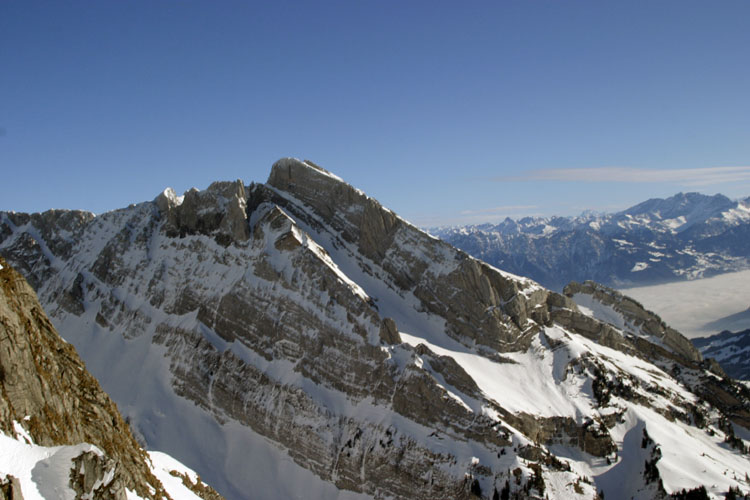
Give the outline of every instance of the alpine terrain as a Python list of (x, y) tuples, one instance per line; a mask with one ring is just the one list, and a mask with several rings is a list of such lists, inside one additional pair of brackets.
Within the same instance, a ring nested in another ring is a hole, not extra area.
[(61, 339), (46, 316), (33, 291), (23, 278), (0, 258), (0, 498), (16, 500), (49, 499), (160, 499), (213, 500), (222, 498), (197, 477), (195, 473), (163, 453), (146, 453), (136, 442), (114, 404), (88, 372), (72, 346)]
[(728, 490), (749, 492), (750, 391), (724, 374), (715, 362), (707, 361), (689, 341), (632, 300), (596, 283), (571, 284), (561, 295), (531, 280), (501, 271), (420, 230), (313, 162), (284, 158), (275, 164), (266, 183), (220, 182), (178, 196), (169, 188), (153, 200), (97, 216), (87, 212), (55, 210), (38, 214), (0, 213), (0, 253), (27, 277), (62, 336), (73, 344), (149, 449), (160, 450), (179, 459), (228, 498), (412, 498), (416, 499), (521, 498), (662, 498), (689, 491), (721, 499)]
[(517, 220), (507, 218), (499, 224), (430, 229), (432, 233), (474, 256), (500, 268), (530, 277), (550, 288), (559, 290), (570, 281), (594, 280), (609, 286), (624, 287), (706, 277), (716, 274), (750, 268), (750, 197), (737, 202), (722, 195), (707, 196), (697, 193), (680, 193), (667, 199), (652, 199), (615, 214), (586, 213), (577, 217), (527, 217)]

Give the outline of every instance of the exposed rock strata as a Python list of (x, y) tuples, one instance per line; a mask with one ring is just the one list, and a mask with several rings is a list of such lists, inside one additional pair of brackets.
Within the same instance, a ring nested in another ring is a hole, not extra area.
[[(143, 377), (163, 373), (152, 368), (155, 358), (168, 374), (164, 406), (185, 409), (170, 415), (172, 427), (187, 433), (194, 421), (211, 417), (221, 429), (240, 427), (273, 443), (298, 465), (339, 488), (378, 497), (449, 498), (491, 497), (505, 488), (522, 497), (544, 497), (544, 477), (572, 486), (557, 496), (580, 495), (590, 498), (596, 493), (572, 459), (555, 458), (550, 449), (565, 449), (564, 455), (617, 460), (614, 428), (643, 407), (668, 420), (690, 421), (693, 412), (711, 419), (708, 405), (699, 403), (670, 374), (676, 367), (703, 377), (702, 367), (642, 338), (632, 339), (616, 327), (583, 314), (570, 298), (544, 289), (531, 281), (499, 271), (418, 230), (372, 199), (311, 162), (286, 159), (275, 163), (267, 184), (214, 183), (205, 191), (190, 190), (182, 198), (167, 190), (153, 201), (96, 217), (82, 228), (70, 257), (56, 256), (30, 224), (18, 226), (0, 214), (0, 252), (12, 259), (27, 259), (29, 272), (49, 278), (38, 283), (41, 298), (55, 319), (67, 325), (87, 325), (92, 334), (71, 333), (72, 340), (105, 344), (113, 338), (131, 348), (127, 359), (143, 360)], [(233, 442), (203, 462), (202, 476), (235, 492), (249, 487), (243, 477), (222, 477)], [(135, 423), (152, 440), (149, 427), (162, 421), (156, 411), (140, 408)], [(492, 371), (510, 379), (489, 381), (467, 364), (466, 356)], [(528, 384), (536, 389), (515, 400), (495, 388), (504, 384), (515, 397)], [(726, 386), (738, 413), (749, 406)], [(123, 373), (121, 359), (111, 359), (106, 372)], [(621, 353), (639, 367), (618, 366)], [(645, 362), (651, 354), (661, 362), (660, 368)], [(563, 400), (540, 402), (543, 393)]]
[(640, 336), (651, 337), (652, 341), (661, 342), (668, 349), (690, 361), (700, 362), (703, 358), (699, 350), (684, 336), (669, 326), (656, 314), (645, 309), (641, 304), (617, 291), (591, 281), (587, 281), (583, 283), (572, 282), (566, 286), (563, 292), (567, 297), (573, 297), (578, 294), (588, 295), (598, 302), (621, 314), (627, 324), (626, 332)]

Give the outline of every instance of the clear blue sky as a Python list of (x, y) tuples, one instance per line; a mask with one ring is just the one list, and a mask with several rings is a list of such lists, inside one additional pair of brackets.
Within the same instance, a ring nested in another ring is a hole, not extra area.
[(51, 208), (81, 208), (99, 213), (155, 197), (166, 185), (181, 191), (223, 179), (265, 182), (272, 163), (282, 156), (306, 157), (327, 168), (419, 225), (483, 221), (528, 214), (576, 214), (585, 209), (617, 210), (651, 197), (665, 197), (680, 191), (721, 192), (731, 197), (750, 196), (750, 3), (746, 1), (434, 1), (248, 2), (175, 0), (67, 1), (0, 0), (0, 210), (39, 211)]

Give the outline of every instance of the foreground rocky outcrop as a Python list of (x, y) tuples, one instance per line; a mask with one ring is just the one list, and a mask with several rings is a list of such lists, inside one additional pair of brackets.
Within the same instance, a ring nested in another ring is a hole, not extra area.
[[(695, 451), (702, 447), (740, 478), (748, 459), (737, 450), (723, 447), (734, 422), (742, 426), (749, 403), (743, 389), (727, 380), (720, 406), (693, 392), (691, 381), (712, 377), (692, 351), (676, 352), (680, 339), (645, 316), (637, 328), (654, 334), (640, 335), (580, 309), (572, 298), (546, 290), (532, 281), (500, 271), (424, 233), (334, 175), (311, 162), (285, 158), (274, 165), (267, 183), (218, 182), (180, 197), (168, 189), (153, 201), (90, 218), (81, 213), (61, 212), (51, 215), (0, 214), (0, 253), (37, 278), (38, 291), (47, 311), (124, 411), (138, 436), (152, 447), (168, 451), (199, 472), (229, 498), (246, 498), (248, 490), (261, 497), (354, 498), (469, 498), (511, 495), (522, 498), (593, 498), (600, 490), (614, 496), (621, 481), (630, 482), (636, 495), (652, 490), (642, 475), (646, 455), (636, 451), (632, 435), (646, 429), (661, 448), (664, 492), (711, 483), (716, 493), (748, 484), (704, 466), (708, 458)], [(672, 473), (678, 465), (707, 471), (687, 476)], [(80, 223), (55, 225), (55, 216)], [(678, 444), (670, 440), (674, 432), (687, 437)], [(184, 436), (196, 437), (194, 446), (184, 446)]]
[[(85, 367), (72, 345), (60, 338), (37, 300), (36, 295), (25, 279), (0, 258), (0, 431), (7, 436), (22, 436), (30, 447), (62, 447), (55, 455), (70, 454), (68, 487), (75, 493), (76, 498), (98, 498), (125, 499), (129, 492), (141, 498), (158, 499), (171, 497), (152, 472), (148, 455), (136, 442), (114, 404)], [(24, 498), (18, 478), (8, 475), (3, 487), (7, 498)], [(23, 460), (19, 452), (15, 452), (15, 461)], [(39, 488), (46, 486), (42, 478)]]

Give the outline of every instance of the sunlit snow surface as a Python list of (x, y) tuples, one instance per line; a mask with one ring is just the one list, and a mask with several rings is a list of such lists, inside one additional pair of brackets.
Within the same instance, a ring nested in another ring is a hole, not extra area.
[[(434, 343), (401, 331), (403, 341), (412, 345), (424, 344), (438, 354), (453, 357), (475, 381), (484, 394), (514, 413), (522, 412), (546, 416), (569, 416), (579, 421), (597, 412), (590, 386), (583, 384), (583, 379), (566, 369), (570, 361), (588, 353), (594, 353), (611, 370), (621, 370), (647, 383), (669, 390), (685, 401), (695, 403), (695, 396), (650, 363), (595, 343), (581, 336), (556, 327), (547, 328), (526, 353), (508, 353), (503, 356), (518, 363), (498, 363), (458, 347), (448, 339)], [(750, 465), (747, 459), (724, 444), (719, 430), (713, 438), (703, 431), (676, 421), (672, 422), (653, 410), (615, 397), (611, 405), (624, 411), (623, 420), (610, 431), (618, 449), (618, 459), (611, 464), (573, 448), (553, 445), (550, 450), (559, 457), (569, 460), (575, 472), (593, 478), (598, 490), (604, 490), (607, 498), (650, 498), (651, 493), (636, 490), (647, 457), (641, 452), (640, 443), (644, 427), (659, 446), (663, 455), (657, 465), (667, 492), (705, 485), (711, 494), (721, 499), (734, 478), (741, 482)], [(642, 392), (642, 396), (652, 398), (652, 404), (657, 408), (669, 409), (673, 402), (665, 398)], [(555, 342), (557, 347), (552, 348), (544, 341), (545, 337)]]
[[(22, 495), (25, 500), (75, 500), (76, 493), (69, 485), (71, 470), (73, 466), (73, 459), (86, 452), (93, 452), (100, 456), (104, 453), (95, 446), (85, 443), (75, 445), (48, 447), (35, 445), (19, 422), (13, 422), (17, 436), (13, 437), (0, 433), (0, 479), (10, 474), (19, 480)], [(196, 474), (176, 460), (162, 453), (151, 453), (152, 471), (161, 482), (173, 500), (200, 500), (195, 494), (183, 485), (180, 479), (168, 474), (172, 470), (187, 474), (191, 479), (195, 479)], [(106, 475), (98, 484), (94, 484), (93, 489), (97, 489), (102, 484), (107, 485), (115, 476), (111, 473)], [(142, 498), (134, 492), (127, 489), (127, 499), (136, 500)]]

